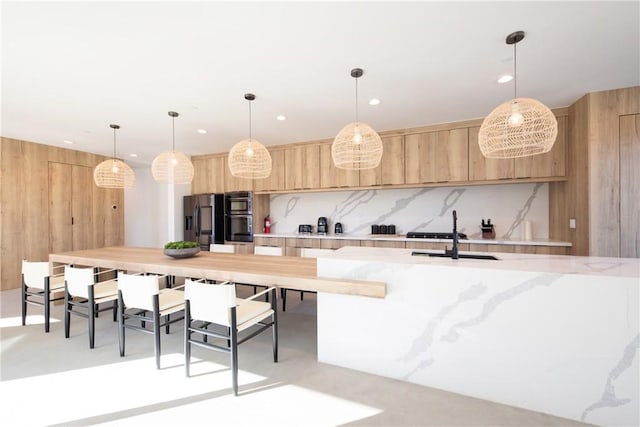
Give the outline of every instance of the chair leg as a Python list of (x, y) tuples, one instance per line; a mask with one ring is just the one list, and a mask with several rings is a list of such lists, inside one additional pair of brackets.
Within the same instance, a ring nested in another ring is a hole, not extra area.
[(236, 315), (235, 308), (232, 308), (231, 313), (231, 322), (230, 339), (231, 343), (230, 354), (231, 363), (232, 379), (232, 386), (234, 395), (237, 396), (238, 394), (238, 358), (237, 351), (238, 347), (237, 340), (237, 336)]
[(169, 334), (170, 332), (170, 315), (169, 313), (166, 317), (166, 324), (165, 328), (166, 330), (166, 334)]
[(50, 329), (50, 286), (49, 277), (45, 278), (44, 300), (44, 304), (45, 326), (45, 333), (48, 333)]
[(124, 358), (125, 352), (125, 341), (124, 312), (125, 310), (123, 301), (121, 291), (119, 291), (118, 300), (118, 324), (119, 344), (120, 356)]
[(88, 291), (89, 295), (89, 299), (87, 303), (89, 312), (88, 314), (89, 326), (88, 324), (89, 330), (89, 343), (90, 349), (94, 349), (95, 331), (95, 320), (98, 310), (95, 310), (97, 306), (94, 301), (94, 291), (93, 286), (89, 286)]
[(273, 301), (272, 305), (273, 313), (272, 318), (273, 322), (272, 329), (272, 337), (273, 355), (274, 363), (277, 363), (278, 359), (278, 333), (277, 314), (277, 310), (276, 293), (274, 288), (273, 293)]
[(286, 302), (287, 290), (284, 288), (282, 288), (281, 291), (282, 302), (282, 306), (283, 312), (286, 311)]
[(117, 311), (118, 307), (117, 300), (114, 300), (113, 303), (113, 322), (116, 322), (117, 320)]
[(159, 302), (158, 295), (154, 295), (154, 304), (153, 317), (154, 341), (154, 349), (156, 364), (157, 369), (160, 369), (160, 356), (161, 352), (160, 331), (161, 328), (160, 323), (160, 317)]
[(185, 343), (184, 341), (185, 367), (185, 374), (188, 378), (190, 375), (190, 368), (191, 346), (191, 342), (190, 344), (191, 336), (190, 327), (191, 323), (190, 308), (190, 304), (189, 300), (186, 300), (185, 303), (184, 322), (185, 326), (184, 331)]
[(300, 291), (300, 300), (303, 301), (304, 297), (304, 292), (302, 291)]
[(65, 314), (64, 312), (65, 332), (65, 338), (69, 338), (70, 332), (70, 312), (71, 308), (70, 303), (70, 296), (65, 286), (64, 308)]
[(24, 327), (26, 323), (27, 305), (26, 301), (27, 295), (26, 296), (27, 287), (25, 283), (23, 277), (22, 284), (22, 292), (21, 290), (22, 298), (22, 306), (21, 310), (22, 318), (22, 324)]

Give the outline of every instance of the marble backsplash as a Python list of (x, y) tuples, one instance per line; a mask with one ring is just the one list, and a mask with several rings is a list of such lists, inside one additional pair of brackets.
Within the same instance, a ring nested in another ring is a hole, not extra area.
[[(328, 220), (331, 233), (336, 222), (342, 222), (345, 234), (365, 235), (370, 233), (372, 224), (395, 224), (397, 234), (405, 234), (410, 231), (423, 231), (444, 232), (452, 230), (452, 210), (456, 209), (458, 218), (458, 230), (472, 237), (481, 237), (480, 220), (490, 218), (495, 227), (497, 239), (522, 239), (525, 221), (531, 224), (533, 240), (548, 238), (549, 219), (548, 214), (548, 183), (524, 183), (498, 185), (420, 188), (412, 189), (376, 189), (372, 190), (276, 194), (270, 196), (270, 213), (272, 224), (272, 233), (296, 233), (299, 224), (312, 224), (315, 232), (318, 217), (325, 216)], [(261, 219), (256, 223), (261, 224)]]

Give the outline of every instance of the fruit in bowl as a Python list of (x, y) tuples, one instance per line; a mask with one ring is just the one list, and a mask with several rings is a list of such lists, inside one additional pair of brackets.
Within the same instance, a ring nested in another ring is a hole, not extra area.
[(174, 242), (169, 242), (164, 245), (164, 254), (171, 257), (176, 258), (186, 258), (191, 257), (195, 255), (200, 252), (200, 247), (198, 242), (188, 241), (176, 241)]

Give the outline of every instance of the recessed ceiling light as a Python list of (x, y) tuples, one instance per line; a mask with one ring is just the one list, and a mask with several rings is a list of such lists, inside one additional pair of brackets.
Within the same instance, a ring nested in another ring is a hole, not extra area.
[(279, 121), (283, 121), (287, 119), (287, 117), (283, 115), (279, 115), (275, 118)]
[(497, 82), (500, 83), (505, 83), (510, 81), (514, 78), (513, 77), (512, 75), (504, 75), (498, 79)]
[(138, 156), (138, 155), (134, 153), (129, 154), (129, 156), (133, 158), (139, 157)]
[(67, 144), (73, 144), (73, 141), (67, 140), (62, 141)]
[(381, 101), (379, 100), (381, 99), (373, 98), (369, 101), (369, 105), (379, 105)]
[(206, 134), (207, 132), (207, 130), (203, 129), (199, 129), (198, 128), (197, 133), (202, 134)]

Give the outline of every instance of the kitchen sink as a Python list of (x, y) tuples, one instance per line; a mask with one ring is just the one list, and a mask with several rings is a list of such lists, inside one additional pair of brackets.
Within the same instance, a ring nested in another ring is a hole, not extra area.
[[(460, 259), (469, 259), (490, 260), (500, 260), (493, 255), (471, 254), (457, 254)], [(452, 253), (434, 252), (430, 252), (412, 251), (411, 256), (420, 256), (439, 257), (452, 258)]]

